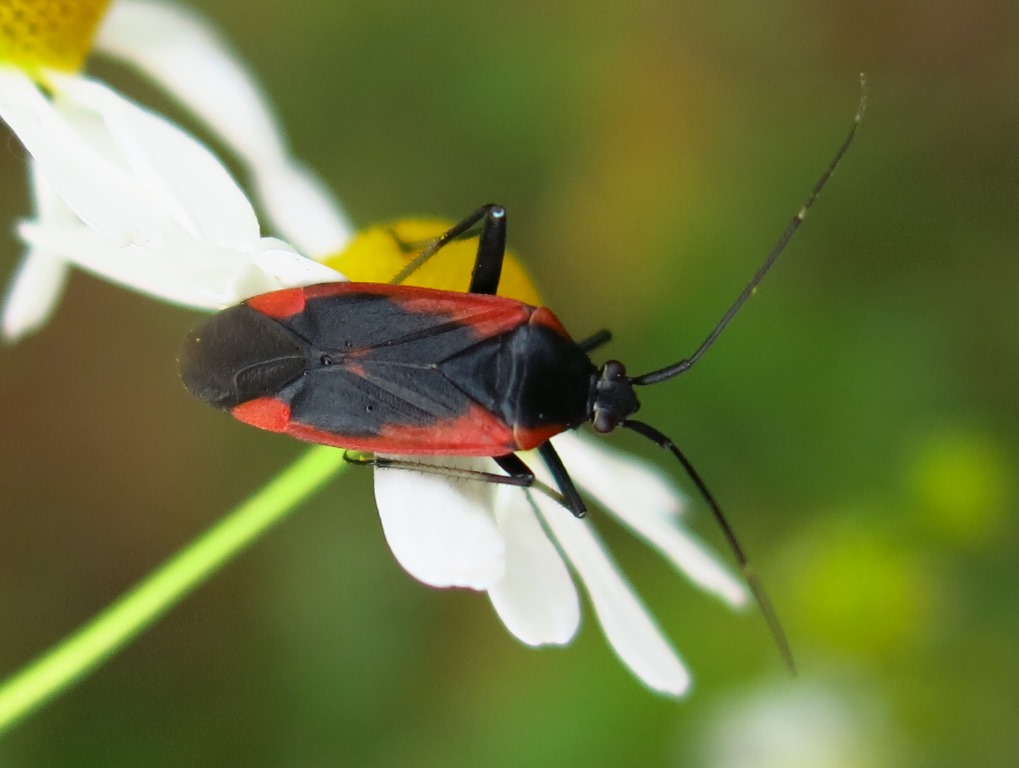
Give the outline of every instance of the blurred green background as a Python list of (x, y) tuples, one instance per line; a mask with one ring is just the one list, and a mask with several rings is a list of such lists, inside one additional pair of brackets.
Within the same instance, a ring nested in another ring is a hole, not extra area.
[[(1019, 622), (1015, 468), (1019, 445), (1019, 258), (1019, 6), (1006, 0), (875, 2), (421, 3), (354, 0), (195, 2), (253, 66), (279, 109), (297, 154), (316, 168), (362, 225), (415, 213), (457, 218), (488, 199), (508, 206), (512, 243), (567, 326), (580, 336), (607, 324), (616, 334), (609, 353), (641, 372), (691, 352), (762, 259), (848, 130), (863, 69), (870, 81), (870, 106), (857, 143), (773, 275), (696, 372), (644, 394), (644, 415), (684, 447), (723, 502), (784, 618), (803, 671), (787, 677), (758, 616), (732, 614), (678, 578), (633, 538), (601, 521), (614, 552), (696, 675), (693, 695), (680, 703), (649, 694), (616, 662), (588, 611), (577, 641), (565, 650), (529, 650), (508, 636), (482, 595), (429, 590), (405, 575), (388, 552), (373, 509), (370, 472), (347, 473), (92, 677), (0, 740), (2, 766), (512, 766), (546, 764), (598, 766), (1012, 766), (1019, 755)], [(55, 319), (35, 337), (1, 351), (2, 508), (0, 518), (0, 676), (11, 672), (91, 616), (300, 453), (300, 445), (237, 424), (188, 397), (175, 378), (178, 341), (198, 317), (77, 274)], [(0, 269), (9, 274), (20, 252), (12, 222), (28, 212), (22, 148), (10, 137), (0, 155)], [(98, 61), (92, 71), (193, 125), (137, 78)], [(611, 442), (675, 469), (639, 438), (618, 434)], [(714, 543), (720, 539), (700, 504), (693, 503), (694, 526)]]

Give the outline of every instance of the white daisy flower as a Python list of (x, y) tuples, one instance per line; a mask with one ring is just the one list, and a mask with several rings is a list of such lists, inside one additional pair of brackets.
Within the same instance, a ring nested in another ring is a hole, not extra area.
[[(45, 322), (59, 297), (70, 264), (165, 301), (211, 311), (267, 291), (340, 279), (380, 280), (399, 271), (389, 265), (407, 259), (391, 234), (398, 227), (403, 243), (436, 236), (443, 226), (410, 221), (368, 231), (348, 243), (350, 230), (342, 214), (313, 176), (289, 159), (276, 124), (251, 79), (199, 20), (179, 8), (132, 0), (117, 1), (98, 32), (98, 47), (150, 74), (204, 119), (243, 159), (273, 227), (313, 258), (274, 238), (264, 237), (250, 202), (210, 150), (161, 117), (130, 102), (105, 85), (77, 73), (105, 3), (39, 3), (66, 23), (27, 59), (0, 50), (0, 113), (30, 151), (37, 216), (18, 228), (29, 249), (4, 307), (4, 332), (14, 339)], [(567, 644), (579, 628), (580, 605), (571, 570), (586, 591), (607, 639), (622, 661), (650, 688), (678, 696), (688, 688), (690, 678), (681, 661), (606, 551), (589, 520), (579, 520), (543, 493), (399, 469), (376, 470), (376, 498), (386, 538), (397, 559), (412, 576), (429, 585), (484, 590), (509, 631), (527, 645)], [(735, 607), (747, 602), (747, 589), (680, 525), (680, 495), (655, 470), (573, 433), (556, 436), (554, 444), (579, 487), (699, 585)], [(450, 288), (449, 268), (466, 280), (473, 251), (470, 243), (453, 243), (407, 283)], [(500, 292), (535, 304), (537, 296), (516, 261), (508, 256)], [(450, 464), (495, 471), (491, 460), (440, 460)], [(91, 8), (91, 26), (67, 8)], [(77, 51), (74, 56), (38, 55), (38, 50)], [(547, 484), (539, 461), (530, 464)]]
[(103, 19), (108, 3), (96, 0), (76, 2), (0, 0), (0, 114), (30, 152), (37, 218), (18, 229), (29, 247), (11, 285), (3, 312), (3, 332), (10, 339), (20, 338), (46, 321), (60, 297), (70, 263), (116, 282), (176, 303), (204, 309), (223, 308), (257, 292), (342, 278), (338, 273), (303, 257), (282, 241), (262, 237), (252, 206), (217, 158), (169, 121), (128, 101), (106, 85), (78, 73), (95, 37), (96, 47), (141, 70), (190, 107), (243, 160), (273, 227), (308, 253), (323, 255), (343, 245), (351, 234), (346, 218), (317, 179), (291, 159), (269, 106), (241, 65), (198, 18), (178, 7), (133, 0), (118, 0)]

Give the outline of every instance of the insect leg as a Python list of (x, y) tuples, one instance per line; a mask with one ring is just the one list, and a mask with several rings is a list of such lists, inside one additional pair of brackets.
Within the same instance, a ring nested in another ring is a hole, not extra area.
[(510, 453), (503, 456), (494, 457), (494, 461), (498, 464), (500, 468), (510, 476), (520, 480), (520, 485), (529, 487), (535, 484), (535, 478), (533, 473), (522, 459), (518, 455)]
[[(505, 209), (496, 204), (487, 204), (482, 206), (434, 240), (430, 241), (416, 257), (412, 260), (389, 282), (394, 285), (399, 285), (446, 245), (468, 233), (476, 225), (484, 220), (479, 242), (479, 261), (483, 247), (487, 249), (486, 253), (494, 248), (490, 241), (494, 238), (499, 241), (498, 230), (501, 230), (501, 243), (498, 247), (497, 267), (495, 283), (497, 287), (505, 241)], [(472, 278), (472, 292), (486, 292), (484, 291), (473, 291), (474, 276), (479, 270), (476, 262)], [(493, 224), (498, 219), (502, 220)], [(495, 293), (494, 288), (490, 293)], [(486, 260), (490, 260), (490, 255)]]
[[(409, 460), (384, 457), (362, 452), (347, 450), (344, 454), (344, 460), (352, 464), (413, 471), (522, 487), (530, 487), (534, 482), (534, 475), (524, 466), (525, 473), (510, 472), (506, 475), (443, 465), (431, 464)], [(500, 467), (506, 468), (500, 462)]]
[(532, 487), (551, 497), (577, 517), (583, 517), (586, 513), (586, 507), (562, 461), (550, 443), (547, 442), (537, 448), (561, 493), (556, 492), (535, 479), (533, 473), (518, 455), (511, 454), (493, 459), (511, 476), (530, 478)]
[(506, 242), (506, 210), (500, 206), (490, 204), (485, 207), (484, 223), (479, 240), (476, 259), (472, 272), (468, 293), (495, 295), (500, 281)]
[(563, 506), (572, 509), (563, 494), (535, 479), (534, 474), (520, 458), (514, 454), (492, 458), (507, 474), (501, 474), (414, 461), (377, 456), (373, 454), (350, 450), (345, 450), (343, 459), (350, 463), (362, 466), (413, 471), (475, 481), (485, 482), (524, 488), (531, 488), (542, 493)]
[(538, 447), (538, 451), (553, 477), (565, 500), (565, 505), (577, 518), (585, 516), (587, 509), (577, 489), (567, 471), (565, 466), (550, 442), (547, 442)]
[(588, 353), (603, 345), (611, 340), (612, 336), (611, 332), (606, 329), (601, 329), (590, 336), (578, 342), (577, 345), (583, 352)]

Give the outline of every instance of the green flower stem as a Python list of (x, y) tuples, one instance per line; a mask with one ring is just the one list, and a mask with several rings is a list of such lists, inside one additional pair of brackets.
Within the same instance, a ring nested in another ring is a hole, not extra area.
[(345, 466), (342, 450), (319, 446), (312, 448), (293, 464), (87, 624), (0, 684), (0, 734), (79, 680), (151, 625), (176, 603), (293, 510)]

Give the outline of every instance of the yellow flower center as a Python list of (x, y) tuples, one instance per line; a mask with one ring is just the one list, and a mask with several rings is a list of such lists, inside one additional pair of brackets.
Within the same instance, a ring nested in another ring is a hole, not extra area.
[[(353, 281), (386, 283), (391, 281), (429, 242), (450, 228), (453, 224), (447, 221), (406, 219), (390, 224), (373, 227), (359, 232), (344, 250), (323, 260), (327, 265), (341, 272)], [(454, 241), (447, 245), (406, 279), (402, 284), (465, 292), (469, 288), (470, 277), (477, 251), (477, 238)], [(507, 250), (504, 262), (498, 294), (533, 305), (541, 304), (536, 288), (516, 257)]]
[(80, 69), (91, 48), (96, 29), (109, 4), (109, 0), (0, 0), (0, 61), (13, 64), (35, 76), (45, 69), (72, 71)]

